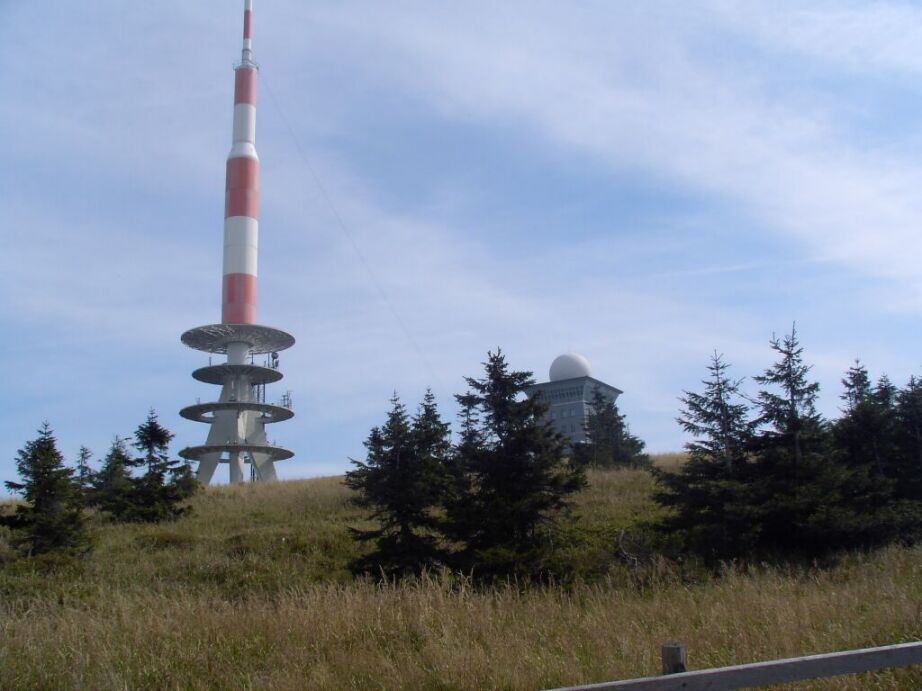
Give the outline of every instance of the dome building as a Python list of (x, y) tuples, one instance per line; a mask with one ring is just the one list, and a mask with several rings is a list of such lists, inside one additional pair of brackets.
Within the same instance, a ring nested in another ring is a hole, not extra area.
[(588, 417), (592, 411), (591, 404), (594, 390), (599, 389), (604, 396), (614, 402), (623, 391), (593, 377), (590, 363), (581, 354), (567, 353), (557, 357), (550, 366), (548, 382), (535, 384), (526, 391), (530, 398), (540, 395), (549, 406), (547, 416), (555, 430), (570, 441), (571, 446), (585, 441), (585, 428)]

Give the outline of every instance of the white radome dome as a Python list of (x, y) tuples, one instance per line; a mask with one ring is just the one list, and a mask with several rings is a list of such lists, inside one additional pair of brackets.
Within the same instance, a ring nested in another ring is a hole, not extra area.
[(551, 382), (569, 379), (592, 376), (590, 364), (586, 358), (578, 354), (572, 353), (567, 353), (559, 356), (553, 361), (550, 367), (549, 376)]

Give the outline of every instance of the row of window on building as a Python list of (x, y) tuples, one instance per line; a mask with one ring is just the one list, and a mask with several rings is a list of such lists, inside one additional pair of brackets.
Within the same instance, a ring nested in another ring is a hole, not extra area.
[(576, 408), (568, 408), (558, 411), (550, 410), (549, 416), (551, 420), (555, 420), (559, 418), (577, 417), (581, 417), (585, 415), (587, 411)]
[(581, 388), (573, 388), (559, 391), (542, 392), (542, 395), (553, 401), (582, 399), (583, 392)]

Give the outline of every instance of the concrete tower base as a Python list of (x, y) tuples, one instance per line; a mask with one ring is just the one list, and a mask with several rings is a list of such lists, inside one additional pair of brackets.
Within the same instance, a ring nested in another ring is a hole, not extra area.
[[(281, 380), (282, 376), (278, 369), (278, 352), (294, 345), (294, 338), (285, 332), (268, 327), (251, 324), (218, 324), (191, 329), (182, 335), (182, 340), (187, 346), (213, 354), (227, 354), (227, 363), (199, 368), (192, 376), (202, 382), (222, 385), (218, 402), (196, 404), (180, 410), (181, 417), (210, 425), (206, 444), (183, 448), (179, 454), (189, 461), (198, 461), (197, 479), (204, 484), (209, 484), (219, 463), (229, 463), (229, 478), (232, 483), (244, 482), (246, 478), (245, 467), (249, 463), (251, 477), (258, 482), (276, 480), (275, 462), (293, 457), (292, 451), (268, 442), (265, 429), (267, 424), (290, 419), (294, 415), (288, 400), (279, 405), (265, 403), (265, 384)], [(253, 363), (254, 355), (270, 355), (264, 366)]]

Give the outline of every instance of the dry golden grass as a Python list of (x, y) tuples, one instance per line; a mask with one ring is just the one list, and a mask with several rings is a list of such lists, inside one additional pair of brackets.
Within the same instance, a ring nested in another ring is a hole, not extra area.
[[(10, 565), (0, 571), (0, 688), (177, 689), (398, 689), (536, 689), (657, 673), (659, 644), (677, 638), (688, 645), (690, 667), (699, 668), (913, 640), (922, 636), (922, 550), (893, 548), (870, 556), (852, 555), (830, 570), (728, 570), (719, 577), (686, 578), (663, 562), (636, 578), (617, 565), (593, 582), (566, 587), (500, 588), (484, 591), (439, 575), (395, 586), (351, 580), (345, 565), (355, 551), (346, 529), (362, 521), (338, 478), (211, 490), (197, 498), (195, 515), (166, 526), (100, 526), (97, 550), (81, 565), (60, 564), (56, 570)], [(591, 487), (581, 496), (579, 529), (600, 555), (623, 526), (651, 513), (649, 476), (639, 472), (593, 472)], [(856, 689), (922, 688), (922, 673), (903, 670), (841, 678), (791, 688)]]
[(687, 454), (683, 452), (675, 452), (671, 453), (664, 453), (650, 456), (655, 466), (661, 469), (669, 471), (676, 471), (687, 459)]

